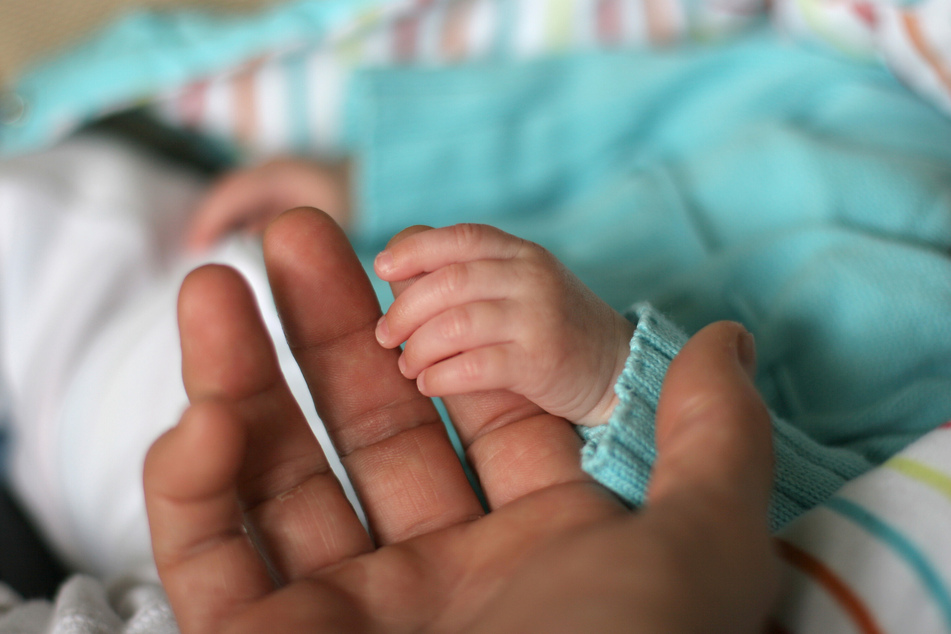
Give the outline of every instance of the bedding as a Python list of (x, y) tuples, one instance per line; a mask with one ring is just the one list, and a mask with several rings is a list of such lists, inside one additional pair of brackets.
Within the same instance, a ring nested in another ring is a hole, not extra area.
[[(51, 38), (48, 50), (36, 49), (39, 37), (29, 43), (31, 63), (9, 64), (17, 73), (0, 79), (0, 152), (10, 154), (42, 147), (101, 115), (152, 102), (181, 122), (203, 125), (254, 151), (273, 151), (276, 147), (321, 150), (341, 133), (333, 125), (347, 77), (353, 70), (411, 63), (447, 64), (484, 59), (525, 59), (577, 50), (660, 47), (672, 44), (715, 42), (768, 20), (787, 38), (866, 64), (883, 65), (901, 81), (946, 112), (951, 112), (951, 2), (940, 0), (910, 2), (855, 0), (725, 0), (364, 0), (191, 0), (180, 5), (171, 0), (102, 0), (72, 14), (76, 22), (94, 24), (113, 14), (115, 19), (70, 45)], [(8, 20), (8, 28), (25, 27), (7, 41), (17, 41), (32, 30), (45, 32), (70, 13), (60, 10), (54, 18)], [(301, 130), (289, 135), (268, 126), (276, 118), (311, 118), (330, 129)], [(203, 121), (205, 93), (219, 106)], [(221, 10), (257, 5), (264, 7), (253, 13)], [(315, 96), (307, 111), (294, 113), (301, 103)], [(261, 118), (246, 109), (254, 101)], [(294, 80), (282, 85), (282, 76)]]

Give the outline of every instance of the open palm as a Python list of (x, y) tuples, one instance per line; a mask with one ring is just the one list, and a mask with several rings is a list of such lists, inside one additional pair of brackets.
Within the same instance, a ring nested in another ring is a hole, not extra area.
[[(470, 487), (433, 405), (397, 370), (398, 351), (381, 349), (373, 334), (380, 310), (368, 281), (344, 234), (322, 213), (303, 209), (285, 213), (265, 236), (265, 262), (287, 338), (368, 517), (372, 536), (363, 529), (286, 385), (250, 292), (233, 270), (211, 266), (192, 273), (182, 288), (179, 309), (185, 384), (192, 404), (178, 425), (155, 443), (146, 462), (145, 484), (156, 564), (183, 632), (422, 631), (630, 630), (632, 618), (648, 631), (688, 631), (703, 623), (706, 631), (754, 629), (761, 621), (774, 585), (765, 515), (770, 480), (769, 419), (735, 356), (738, 325), (718, 325), (683, 363), (683, 381), (665, 388), (658, 429), (659, 458), (649, 509), (635, 516), (579, 469), (580, 441), (569, 422), (546, 414), (524, 399), (502, 391), (447, 398), (447, 406), (487, 498), (488, 514)], [(676, 609), (687, 596), (700, 612)], [(697, 424), (700, 415), (716, 418), (714, 426)], [(612, 612), (605, 603), (623, 605), (624, 613)]]

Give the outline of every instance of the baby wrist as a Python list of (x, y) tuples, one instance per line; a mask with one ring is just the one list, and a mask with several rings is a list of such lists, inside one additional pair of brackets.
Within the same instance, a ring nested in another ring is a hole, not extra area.
[(613, 364), (608, 372), (603, 373), (604, 378), (596, 392), (601, 395), (594, 406), (584, 415), (573, 423), (588, 427), (593, 427), (605, 424), (609, 421), (619, 401), (616, 388), (619, 379), (626, 366), (631, 350), (631, 344), (635, 330), (635, 325), (619, 314), (615, 313), (613, 333), (611, 337), (612, 345), (608, 346), (609, 356), (613, 356)]

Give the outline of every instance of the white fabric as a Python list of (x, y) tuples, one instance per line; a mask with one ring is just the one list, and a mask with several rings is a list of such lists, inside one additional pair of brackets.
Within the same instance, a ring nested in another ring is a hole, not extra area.
[(179, 630), (161, 587), (154, 583), (118, 582), (108, 588), (93, 578), (77, 575), (68, 580), (60, 589), (54, 602), (40, 601), (25, 602), (0, 583), (0, 634), (31, 634), (36, 633), (77, 634), (175, 634)]
[(882, 632), (908, 634), (951, 632), (951, 549), (947, 540), (951, 523), (951, 428), (945, 426), (926, 435), (878, 468), (847, 484), (829, 501), (794, 521), (779, 537), (779, 550), (783, 564), (783, 593), (774, 617), (785, 632), (836, 634)]
[(141, 482), (143, 458), (152, 440), (177, 421), (187, 402), (180, 376), (180, 354), (175, 310), (178, 288), (188, 271), (207, 260), (231, 264), (245, 275), (257, 295), (289, 381), (325, 448), (330, 447), (284, 340), (268, 289), (258, 240), (236, 237), (201, 259), (184, 254), (180, 246), (185, 224), (205, 186), (198, 179), (111, 140), (84, 136), (42, 154), (0, 163), (0, 365), (11, 403), (11, 481), (14, 491), (66, 561), (78, 570), (111, 577), (130, 572), (148, 576), (153, 570)]

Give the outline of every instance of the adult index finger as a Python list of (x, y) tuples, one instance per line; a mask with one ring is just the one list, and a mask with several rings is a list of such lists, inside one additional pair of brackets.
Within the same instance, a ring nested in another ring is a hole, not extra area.
[(287, 212), (272, 224), (265, 236), (265, 259), (271, 286), (289, 344), (309, 386), (318, 411), (363, 504), (378, 544), (393, 543), (480, 516), (483, 511), (465, 476), (436, 409), (398, 370), (398, 351), (380, 348), (373, 333), (381, 312), (372, 287), (344, 233), (328, 215), (313, 209), (301, 208)]

